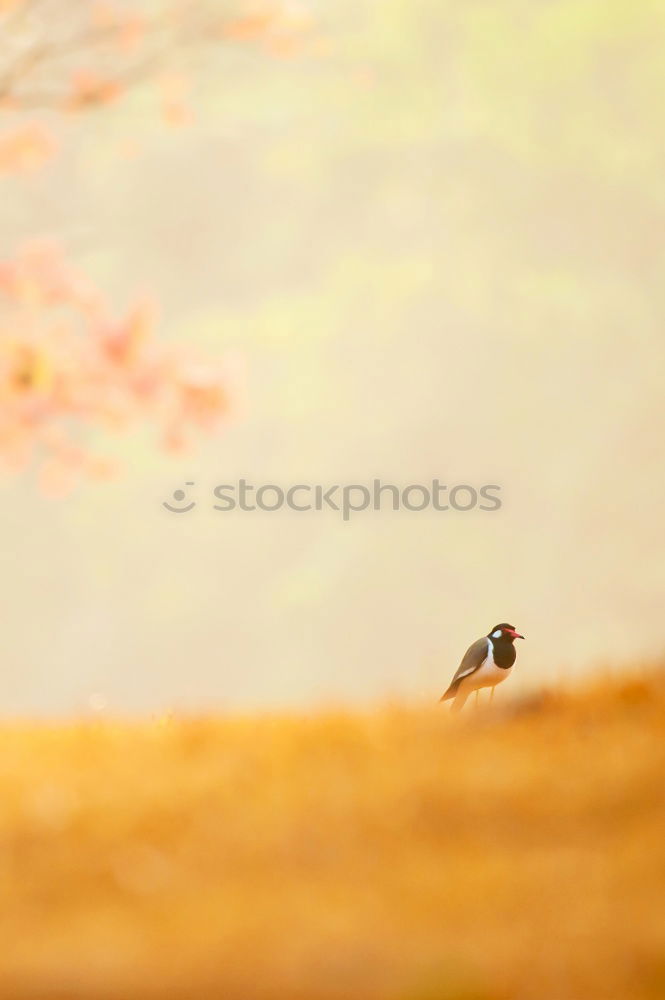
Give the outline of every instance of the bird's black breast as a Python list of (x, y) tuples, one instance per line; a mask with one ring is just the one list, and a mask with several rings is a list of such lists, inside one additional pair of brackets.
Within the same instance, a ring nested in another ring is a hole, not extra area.
[(516, 651), (512, 642), (508, 640), (499, 639), (497, 640), (491, 640), (493, 644), (493, 657), (495, 665), (502, 669), (510, 669), (514, 664), (516, 657)]

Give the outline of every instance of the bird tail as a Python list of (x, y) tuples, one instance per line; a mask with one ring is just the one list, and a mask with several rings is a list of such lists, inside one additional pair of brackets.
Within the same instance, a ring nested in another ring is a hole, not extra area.
[(438, 701), (442, 702), (454, 699), (450, 711), (456, 713), (462, 709), (468, 697), (470, 692), (462, 693), (460, 690), (460, 683), (463, 678), (459, 678), (453, 682)]
[(443, 702), (455, 697), (459, 685), (459, 681), (455, 680), (450, 684), (448, 688), (444, 693), (438, 701)]

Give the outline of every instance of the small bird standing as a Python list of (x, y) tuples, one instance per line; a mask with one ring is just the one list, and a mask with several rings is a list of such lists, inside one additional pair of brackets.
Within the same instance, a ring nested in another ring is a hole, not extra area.
[(471, 693), (485, 687), (491, 687), (493, 696), (495, 686), (505, 680), (509, 675), (516, 658), (514, 639), (524, 637), (515, 630), (514, 626), (507, 623), (499, 623), (487, 635), (475, 641), (466, 652), (448, 688), (440, 700), (444, 701), (454, 699), (451, 711), (460, 711)]

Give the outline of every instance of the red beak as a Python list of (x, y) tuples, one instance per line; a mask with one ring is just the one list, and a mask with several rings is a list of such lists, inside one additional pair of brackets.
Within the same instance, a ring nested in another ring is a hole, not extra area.
[(524, 639), (525, 637), (519, 633), (514, 630), (508, 629), (503, 630), (508, 634), (512, 636), (514, 638), (519, 638)]

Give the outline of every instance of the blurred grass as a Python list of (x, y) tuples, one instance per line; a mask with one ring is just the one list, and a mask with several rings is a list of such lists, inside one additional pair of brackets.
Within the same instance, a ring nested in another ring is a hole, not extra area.
[(10, 998), (147, 998), (188, 997), (437, 1000), (660, 998), (665, 995), (665, 696), (662, 673), (655, 671), (633, 678), (615, 678), (578, 692), (537, 695), (516, 703), (499, 691), (492, 710), (467, 711), (457, 722), (442, 708), (390, 707), (366, 714), (327, 713), (314, 716), (4, 725), (0, 733), (0, 996)]

